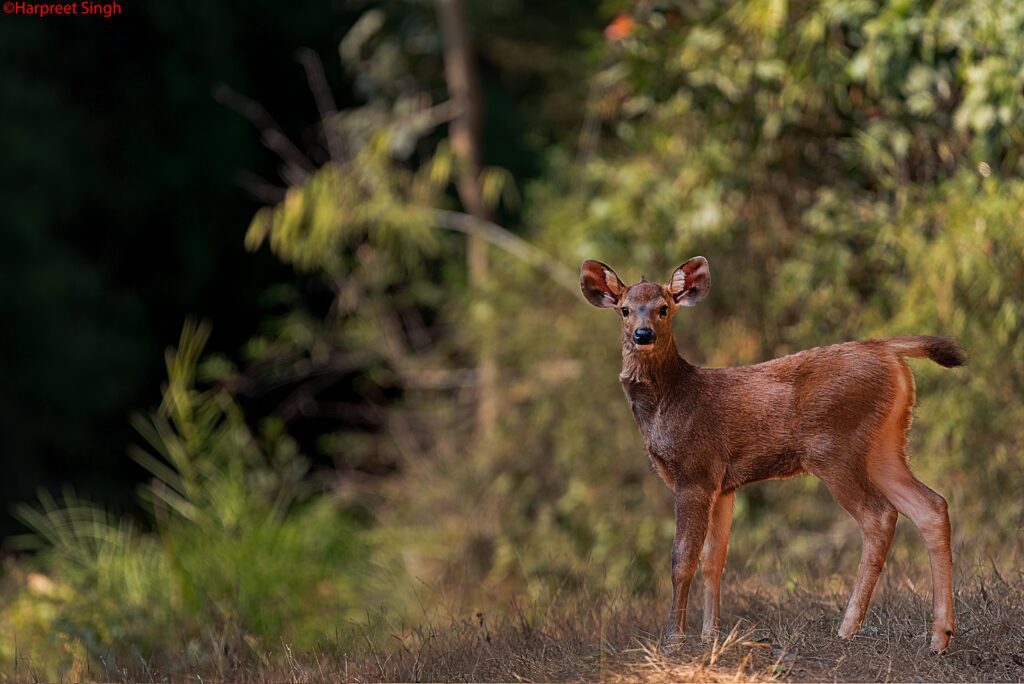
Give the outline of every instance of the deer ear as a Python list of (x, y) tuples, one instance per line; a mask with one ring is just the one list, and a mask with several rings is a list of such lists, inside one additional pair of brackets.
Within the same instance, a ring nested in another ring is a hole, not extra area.
[(588, 260), (582, 263), (580, 279), (580, 287), (585, 298), (594, 306), (600, 308), (610, 308), (616, 306), (621, 295), (625, 288), (621, 281), (612, 269), (606, 265), (596, 260)]
[(694, 306), (702, 300), (710, 289), (710, 271), (708, 262), (704, 257), (700, 256), (688, 260), (676, 269), (669, 280), (668, 287), (677, 305), (690, 307)]

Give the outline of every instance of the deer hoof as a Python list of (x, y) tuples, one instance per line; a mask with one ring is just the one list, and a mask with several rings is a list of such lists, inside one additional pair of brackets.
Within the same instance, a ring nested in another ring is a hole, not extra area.
[(941, 630), (933, 633), (931, 640), (931, 649), (934, 653), (939, 654), (944, 653), (948, 648), (950, 639), (953, 634), (952, 630)]
[(670, 647), (682, 643), (685, 638), (684, 632), (677, 630), (674, 626), (670, 625), (665, 628), (661, 641), (664, 647)]
[(724, 633), (720, 627), (720, 621), (716, 618), (702, 624), (701, 638), (702, 642), (709, 643), (724, 635)]
[(845, 623), (840, 626), (838, 633), (839, 638), (846, 640), (851, 640), (859, 633), (859, 626), (851, 625)]

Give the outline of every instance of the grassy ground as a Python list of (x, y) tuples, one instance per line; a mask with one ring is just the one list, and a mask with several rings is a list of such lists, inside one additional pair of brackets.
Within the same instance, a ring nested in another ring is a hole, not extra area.
[[(928, 648), (930, 609), (927, 585), (916, 587), (905, 579), (893, 578), (882, 585), (860, 636), (848, 643), (835, 636), (845, 596), (826, 586), (781, 590), (755, 585), (732, 587), (723, 607), (723, 624), (731, 631), (714, 644), (703, 644), (693, 635), (674, 645), (663, 645), (651, 630), (662, 623), (664, 605), (612, 606), (549, 613), (540, 623), (512, 618), (491, 629), (481, 622), (455, 624), (443, 630), (424, 630), (398, 637), (393, 648), (347, 664), (349, 678), (368, 680), (493, 680), (716, 681), (776, 680), (789, 681), (1019, 681), (1024, 679), (1024, 576), (1008, 579), (994, 573), (967, 581), (958, 588), (958, 635), (947, 654), (936, 657)], [(689, 629), (699, 631), (697, 610), (690, 609)]]
[[(353, 651), (327, 647), (314, 654), (296, 657), (286, 646), (262, 656), (262, 664), (244, 664), (226, 659), (219, 671), (196, 672), (187, 668), (151, 669), (135, 673), (107, 673), (106, 678), (162, 680), (277, 682), (380, 681), (751, 681), (1024, 681), (1024, 573), (1009, 578), (992, 570), (960, 581), (957, 590), (958, 634), (946, 655), (936, 656), (928, 650), (930, 595), (928, 583), (915, 584), (898, 572), (885, 572), (861, 635), (849, 642), (835, 636), (845, 597), (843, 578), (783, 589), (752, 581), (724, 586), (723, 624), (729, 632), (710, 645), (691, 635), (679, 643), (663, 644), (654, 631), (664, 618), (664, 602), (604, 602), (599, 605), (560, 605), (530, 616), (515, 606), (501, 617), (479, 613), (446, 620), (442, 625), (392, 629), (384, 639), (369, 640)], [(689, 630), (698, 630), (697, 605), (691, 604)]]

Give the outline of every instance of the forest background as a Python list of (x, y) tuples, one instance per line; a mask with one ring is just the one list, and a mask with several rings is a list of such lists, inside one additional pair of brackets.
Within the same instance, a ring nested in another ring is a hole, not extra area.
[[(918, 333), (956, 336), (971, 356), (964, 370), (915, 363), (919, 398), (910, 448), (916, 473), (949, 499), (961, 582), (981, 568), (1004, 574), (1020, 567), (1024, 516), (1019, 457), (1024, 443), (1024, 157), (1024, 8), (1018, 2), (869, 2), (862, 0), (697, 2), (365, 1), (301, 2), (128, 5), (123, 16), (50, 19), (10, 16), (0, 23), (0, 172), (4, 227), (0, 235), (0, 441), (4, 547), (0, 662), (50, 678), (85, 667), (108, 673), (163, 663), (219, 671), (289, 649), (309, 655), (327, 641), (344, 650), (442, 610), (457, 618), (596, 595), (652, 605), (664, 595), (673, 525), (670, 494), (652, 473), (618, 383), (618, 321), (585, 305), (576, 282), (579, 262), (598, 257), (627, 280), (662, 279), (691, 255), (708, 257), (714, 285), (704, 304), (677, 317), (677, 340), (687, 360), (707, 367), (753, 363), (812, 346), (868, 337)], [(856, 527), (815, 479), (752, 486), (739, 494), (728, 573), (786, 588), (813, 582), (842, 591), (860, 552)], [(921, 541), (903, 523), (891, 557), (906, 576), (928, 579)]]

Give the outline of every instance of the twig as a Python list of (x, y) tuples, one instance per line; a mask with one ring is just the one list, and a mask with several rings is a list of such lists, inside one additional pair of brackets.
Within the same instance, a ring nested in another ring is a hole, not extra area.
[(346, 159), (343, 141), (334, 128), (332, 120), (337, 113), (337, 108), (320, 59), (316, 52), (308, 48), (299, 48), (295, 54), (295, 58), (302, 66), (306, 74), (308, 84), (315, 100), (321, 121), (321, 125), (332, 161), (339, 164)]
[(548, 275), (554, 282), (575, 295), (579, 290), (577, 276), (563, 264), (528, 242), (495, 223), (463, 213), (449, 210), (428, 210), (430, 215), (439, 227), (467, 234), (478, 235), (488, 242), (499, 247)]
[(245, 171), (237, 175), (237, 180), (239, 185), (251, 195), (255, 198), (264, 203), (270, 205), (275, 205), (282, 201), (286, 195), (286, 188), (281, 187), (268, 182), (251, 172)]
[(447, 100), (436, 105), (426, 107), (409, 114), (406, 121), (399, 121), (400, 124), (404, 123), (420, 130), (428, 130), (449, 122), (461, 113), (460, 108), (451, 100)]
[[(266, 147), (277, 154), (286, 165), (285, 174), (290, 185), (297, 185), (315, 170), (314, 166), (307, 156), (283, 133), (281, 128), (261, 104), (238, 93), (228, 86), (221, 84), (214, 89), (213, 95), (217, 101), (233, 109), (247, 119), (260, 131), (262, 141)], [(293, 177), (298, 177), (298, 182), (293, 182)]]

